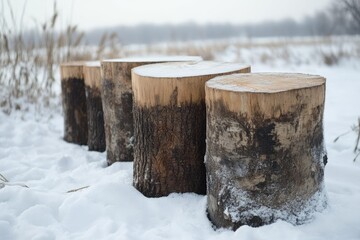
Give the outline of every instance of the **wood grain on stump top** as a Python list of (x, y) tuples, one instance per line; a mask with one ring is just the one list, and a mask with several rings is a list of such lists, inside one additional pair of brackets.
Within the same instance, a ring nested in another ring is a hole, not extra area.
[(296, 89), (307, 88), (323, 85), (325, 82), (325, 78), (317, 75), (312, 75), (297, 73), (253, 73), (249, 74), (242, 74), (223, 76), (218, 77), (208, 82), (207, 85), (208, 87), (223, 90), (239, 92), (269, 93), (273, 93), (287, 91)]
[(229, 111), (238, 113), (240, 112), (252, 114), (259, 109), (262, 109), (262, 114), (266, 117), (278, 117), (290, 108), (299, 104), (299, 96), (305, 98), (308, 103), (315, 106), (324, 102), (325, 90), (325, 78), (315, 75), (287, 73), (254, 73), (250, 74), (237, 74), (217, 77), (206, 82), (206, 101), (211, 102), (221, 101)]
[[(226, 63), (207, 61), (203, 61), (199, 62), (184, 62), (166, 63), (147, 65), (135, 68), (132, 71), (132, 83), (135, 99), (138, 105), (147, 107), (160, 105), (163, 106), (169, 105), (174, 100), (178, 106), (185, 103), (197, 103), (203, 100), (205, 96), (205, 92), (203, 87), (205, 82), (213, 77), (223, 74), (242, 73), (246, 73), (250, 72), (250, 67), (242, 64), (234, 63)], [(176, 95), (175, 97), (173, 89), (176, 89)]]

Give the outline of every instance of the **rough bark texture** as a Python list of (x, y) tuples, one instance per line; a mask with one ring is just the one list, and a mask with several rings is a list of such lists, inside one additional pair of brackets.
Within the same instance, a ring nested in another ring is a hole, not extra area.
[[(134, 157), (133, 149), (134, 139), (133, 103), (133, 95), (131, 79), (131, 70), (136, 67), (148, 64), (167, 62), (166, 58), (163, 60), (155, 58), (152, 60), (145, 58), (143, 63), (140, 57), (139, 62), (127, 61), (129, 59), (116, 61), (117, 60), (103, 61), (101, 64), (102, 71), (103, 73), (101, 86), (105, 126), (105, 130), (107, 151), (107, 159), (108, 165), (118, 161), (133, 161)], [(170, 59), (170, 61), (181, 61), (198, 60), (202, 58), (196, 57), (175, 57)]]
[(85, 92), (84, 79), (82, 78), (67, 78), (61, 80), (62, 94), (62, 103), (64, 114), (64, 140), (68, 142), (83, 145), (87, 145), (88, 134), (86, 98)]
[(179, 107), (173, 106), (160, 106), (149, 108), (135, 106), (134, 110), (135, 130), (136, 142), (135, 146), (134, 179), (134, 186), (147, 197), (156, 197), (165, 196), (173, 192), (194, 192), (200, 194), (206, 194), (205, 169), (203, 159), (205, 152), (205, 103), (196, 104)]
[(107, 152), (107, 159), (108, 165), (118, 161), (133, 161), (133, 144), (134, 140), (133, 113), (133, 96), (131, 84), (131, 69), (144, 64), (145, 63), (121, 62), (102, 62), (103, 77), (101, 86), (103, 98), (102, 97), (105, 125), (105, 129)]
[(104, 120), (101, 95), (100, 89), (87, 86), (86, 87), (87, 110), (88, 128), (88, 149), (91, 151), (97, 151), (101, 152), (105, 151), (106, 147), (105, 139)]
[[(216, 76), (227, 74), (223, 72), (216, 74), (188, 76), (192, 69), (201, 69), (201, 71), (215, 71), (207, 69), (206, 63), (168, 63), (166, 64), (150, 65), (133, 70), (134, 106), (135, 134), (135, 143), (134, 174), (133, 182), (135, 187), (147, 197), (157, 197), (166, 196), (174, 192), (194, 192), (200, 194), (206, 194), (206, 183), (204, 159), (205, 149), (206, 119), (205, 102), (205, 92), (204, 88), (206, 81)], [(170, 75), (170, 77), (154, 77), (147, 74), (143, 76), (136, 72), (149, 68), (153, 69), (156, 75), (159, 68), (162, 72)], [(234, 66), (231, 73), (249, 72), (251, 68), (242, 66)], [(181, 71), (186, 73), (187, 77), (181, 77)]]
[[(215, 226), (236, 229), (242, 225), (259, 226), (273, 222), (280, 219), (296, 224), (301, 224), (312, 218), (314, 211), (323, 209), (327, 203), (323, 187), (324, 167), (327, 161), (323, 141), (323, 113), (325, 89), (324, 85), (304, 89), (288, 91), (281, 93), (231, 93), (225, 91), (225, 95), (232, 94), (243, 95), (238, 98), (233, 98), (236, 105), (241, 98), (243, 106), (252, 106), (238, 111), (229, 110), (229, 102), (224, 101), (220, 98), (214, 99), (213, 89), (206, 87), (207, 125), (206, 171), (207, 175), (208, 207), (208, 216)], [(263, 108), (262, 103), (276, 110)], [(284, 103), (288, 99), (291, 104)]]

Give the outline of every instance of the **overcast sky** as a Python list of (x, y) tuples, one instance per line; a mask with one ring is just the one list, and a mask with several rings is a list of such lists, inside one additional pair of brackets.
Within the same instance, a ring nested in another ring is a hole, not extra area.
[[(153, 23), (157, 24), (186, 22), (190, 21), (198, 23), (214, 23), (218, 22), (239, 23), (253, 23), (271, 20), (279, 20), (285, 18), (293, 18), (300, 21), (304, 16), (309, 15), (326, 7), (333, 0), (220, 0), (110, 0), (63, 0), (57, 2), (60, 18), (61, 27), (65, 26), (69, 23), (76, 24), (83, 30), (87, 30), (106, 26), (127, 25), (134, 25), (142, 23)], [(19, 23), (24, 3), (26, 7), (24, 18), (24, 24), (25, 28), (30, 28), (34, 26), (34, 21), (43, 22), (52, 15), (53, 1), (49, 0), (10, 0), (14, 13), (15, 17)], [(10, 11), (6, 0), (0, 0), (1, 14), (4, 14), (8, 22), (9, 21)]]

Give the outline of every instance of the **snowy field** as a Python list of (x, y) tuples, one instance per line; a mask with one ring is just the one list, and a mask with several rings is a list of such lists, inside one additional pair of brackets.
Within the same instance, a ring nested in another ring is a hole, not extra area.
[[(206, 216), (206, 197), (194, 194), (172, 194), (168, 197), (156, 198), (146, 198), (132, 187), (132, 163), (116, 163), (106, 168), (106, 153), (88, 152), (86, 147), (67, 143), (62, 140), (63, 132), (63, 118), (59, 109), (51, 110), (52, 116), (37, 116), (31, 109), (27, 113), (14, 112), (9, 116), (0, 111), (0, 172), (9, 182), (0, 191), (0, 240), (23, 239), (45, 240), (58, 239), (215, 239), (267, 240), (274, 239), (328, 239), (351, 240), (360, 239), (360, 159), (353, 163), (353, 151), (356, 135), (352, 132), (342, 137), (334, 144), (333, 140), (339, 135), (350, 130), (360, 115), (360, 60), (353, 59), (330, 67), (312, 60), (310, 56), (309, 63), (300, 63), (296, 61), (280, 61), (276, 64), (272, 65), (259, 61), (251, 61), (253, 72), (297, 72), (322, 75), (327, 78), (325, 117), (325, 138), (329, 161), (325, 170), (325, 184), (329, 201), (328, 207), (323, 213), (318, 213), (311, 223), (295, 226), (283, 221), (257, 228), (242, 226), (235, 232), (223, 229), (214, 230)], [(233, 55), (230, 48), (216, 59), (232, 61)], [(87, 186), (88, 188), (72, 192), (67, 191)], [(19, 186), (25, 184), (28, 188)]]

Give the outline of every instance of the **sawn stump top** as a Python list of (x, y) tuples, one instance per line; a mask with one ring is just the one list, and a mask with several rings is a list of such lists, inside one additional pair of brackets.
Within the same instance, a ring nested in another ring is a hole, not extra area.
[(182, 62), (164, 63), (148, 65), (143, 66), (139, 67), (133, 69), (133, 73), (142, 76), (152, 78), (178, 78), (191, 77), (211, 75), (220, 74), (226, 73), (237, 72), (241, 70), (245, 70), (250, 69), (250, 66), (242, 64), (236, 63), (221, 62), (209, 61), (200, 61), (196, 62)]
[(221, 76), (214, 78), (210, 80), (206, 83), (207, 88), (212, 88), (218, 90), (237, 92), (269, 93), (283, 92), (298, 89), (309, 88), (319, 86), (325, 84), (325, 78), (317, 75), (312, 75), (297, 73), (250, 73), (246, 74), (237, 74)]

